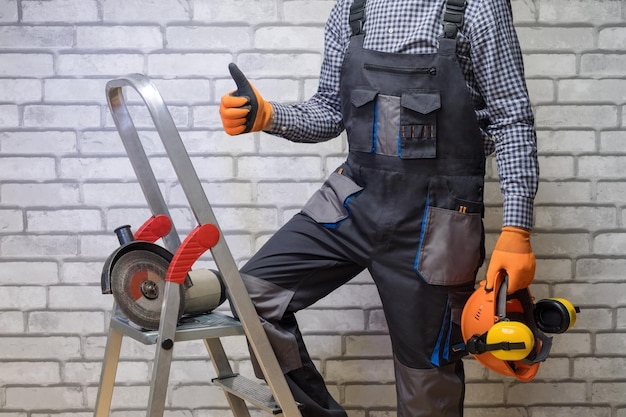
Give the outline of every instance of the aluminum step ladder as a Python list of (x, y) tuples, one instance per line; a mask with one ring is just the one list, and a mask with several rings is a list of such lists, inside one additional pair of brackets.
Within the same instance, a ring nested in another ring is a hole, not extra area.
[[(233, 257), (225, 241), (204, 191), (170, 114), (159, 92), (146, 76), (139, 74), (132, 74), (109, 82), (106, 86), (107, 100), (119, 134), (153, 215), (164, 215), (171, 218), (153, 171), (129, 112), (123, 93), (125, 87), (135, 89), (146, 105), (199, 226), (214, 225), (219, 232), (219, 240), (209, 249), (222, 277), (231, 304), (240, 320), (215, 312), (178, 320), (182, 283), (168, 280), (165, 284), (165, 290), (158, 330), (149, 331), (137, 329), (114, 305), (106, 346), (94, 417), (109, 417), (123, 336), (127, 336), (146, 345), (156, 344), (156, 349), (146, 417), (163, 417), (173, 349), (177, 341), (203, 340), (217, 374), (212, 383), (222, 387), (234, 417), (249, 417), (249, 403), (272, 414), (288, 417), (301, 417), (299, 406), (294, 399), (244, 285)], [(263, 373), (266, 384), (261, 384), (233, 372), (220, 338), (235, 335), (244, 335)], [(164, 247), (174, 254), (182, 243), (174, 227), (163, 238)]]

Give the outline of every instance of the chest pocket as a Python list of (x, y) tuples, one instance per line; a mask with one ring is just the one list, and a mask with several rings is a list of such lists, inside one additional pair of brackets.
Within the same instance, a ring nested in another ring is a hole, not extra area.
[(399, 157), (404, 159), (437, 158), (437, 119), (441, 104), (439, 92), (435, 91), (403, 93), (400, 97), (379, 94), (376, 90), (356, 89), (351, 92), (350, 108), (351, 116), (347, 118), (346, 129), (348, 133), (349, 146), (351, 151), (366, 152)]
[(365, 89), (356, 89), (351, 92), (350, 99), (350, 104), (348, 110), (349, 114), (344, 119), (344, 121), (349, 140), (349, 147), (351, 151), (368, 152), (375, 152), (375, 144), (374, 139), (375, 135), (374, 126), (376, 119), (377, 108), (376, 103), (377, 91)]
[(399, 156), (404, 159), (427, 158), (435, 158), (437, 155), (436, 151), (437, 147), (437, 118), (441, 105), (440, 92), (434, 91), (432, 92), (412, 92), (402, 94), (400, 102), (400, 121), (398, 141), (399, 143)]

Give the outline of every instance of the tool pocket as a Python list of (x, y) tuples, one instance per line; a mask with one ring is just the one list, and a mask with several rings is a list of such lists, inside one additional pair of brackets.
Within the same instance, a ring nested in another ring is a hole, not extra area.
[(414, 267), (419, 276), (428, 283), (434, 285), (452, 286), (466, 284), (474, 281), (476, 272), (484, 260), (484, 232), (482, 220), (483, 212), (482, 194), (483, 186), (483, 177), (435, 177), (429, 184), (428, 202), (425, 208), (418, 251)]
[(350, 216), (349, 201), (364, 189), (355, 183), (349, 176), (344, 174), (349, 168), (344, 164), (339, 169), (332, 173), (319, 190), (314, 193), (302, 209), (302, 213), (310, 217), (317, 222), (328, 228), (334, 228)]
[(376, 98), (379, 93), (373, 90), (359, 89), (354, 89), (351, 93), (349, 110), (351, 114), (344, 118), (345, 127), (348, 134), (350, 151), (372, 152), (374, 148), (374, 127), (376, 107)]
[(437, 130), (437, 117), (438, 111), (441, 107), (440, 93), (436, 91), (421, 92), (410, 92), (402, 94), (400, 102), (401, 106), (401, 110), (399, 132), (399, 137), (400, 157), (405, 159), (428, 158), (436, 158)]

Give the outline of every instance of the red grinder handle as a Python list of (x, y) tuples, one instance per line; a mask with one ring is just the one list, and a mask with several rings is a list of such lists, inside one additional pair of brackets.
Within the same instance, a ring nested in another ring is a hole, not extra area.
[(215, 225), (207, 223), (196, 227), (187, 237), (176, 252), (169, 266), (166, 276), (166, 281), (173, 282), (179, 284), (183, 284), (188, 273), (191, 267), (204, 252), (216, 245), (219, 240), (219, 230)]
[(160, 214), (160, 215), (153, 216), (146, 221), (137, 231), (134, 235), (134, 239), (140, 241), (155, 242), (169, 233), (171, 229), (172, 223), (168, 216)]

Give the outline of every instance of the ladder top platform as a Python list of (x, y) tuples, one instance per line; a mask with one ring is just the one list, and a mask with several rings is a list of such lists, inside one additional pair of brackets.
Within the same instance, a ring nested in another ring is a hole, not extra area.
[[(208, 339), (229, 336), (243, 335), (244, 331), (239, 321), (229, 316), (216, 312), (212, 312), (204, 314), (191, 316), (183, 316), (180, 320), (176, 328), (175, 337), (175, 342), (203, 339)], [(142, 329), (127, 319), (123, 314), (117, 312), (111, 319), (110, 326), (118, 330), (122, 333), (146, 345), (156, 344), (158, 337), (158, 330), (150, 330)]]

